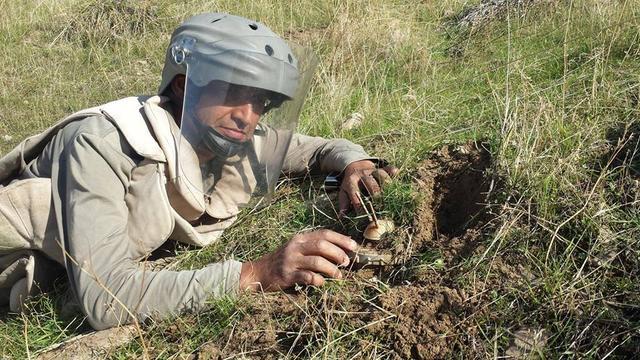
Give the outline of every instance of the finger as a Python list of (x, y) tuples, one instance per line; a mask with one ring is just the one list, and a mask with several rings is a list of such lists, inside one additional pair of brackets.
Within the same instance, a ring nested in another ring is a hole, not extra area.
[(358, 244), (354, 240), (347, 236), (328, 229), (323, 229), (321, 230), (315, 231), (304, 234), (305, 237), (316, 242), (320, 240), (325, 240), (333, 244), (338, 246), (343, 249), (349, 251), (354, 251), (358, 249)]
[(344, 178), (341, 186), (341, 190), (346, 194), (342, 196), (346, 196), (347, 200), (350, 203), (346, 205), (347, 211), (350, 204), (354, 209), (359, 211), (362, 207), (364, 205), (360, 203), (358, 196), (359, 190), (358, 186), (359, 176), (355, 175)]
[(301, 250), (302, 254), (307, 256), (311, 256), (313, 255), (322, 257), (329, 260), (333, 263), (342, 266), (347, 266), (349, 263), (349, 258), (345, 250), (339, 246), (329, 241), (322, 239), (319, 240), (306, 242)]
[(376, 195), (380, 193), (380, 187), (378, 183), (375, 178), (371, 175), (365, 175), (360, 179), (368, 194), (372, 196)]
[(352, 206), (355, 210), (360, 211), (362, 208), (364, 204), (362, 204), (358, 197), (359, 189), (358, 190), (356, 186), (354, 190), (350, 190), (352, 191), (348, 192), (348, 196), (350, 200)]
[(400, 171), (399, 169), (392, 165), (388, 165), (384, 167), (383, 170), (392, 177), (393, 177), (397, 176)]
[(360, 191), (361, 190), (356, 190), (354, 191), (349, 193), (349, 198), (351, 201), (351, 207), (352, 205), (354, 209), (358, 210), (362, 210), (362, 207), (365, 205), (360, 200), (360, 196), (359, 198), (358, 194)]
[(339, 200), (339, 212), (338, 217), (343, 217), (349, 209), (351, 205), (350, 199), (348, 193), (345, 191), (340, 190), (339, 195), (338, 194)]
[(342, 274), (336, 265), (332, 263), (328, 260), (323, 257), (319, 256), (305, 256), (300, 264), (300, 269), (311, 271), (315, 273), (323, 274), (329, 277), (338, 279), (342, 278)]
[(391, 182), (391, 177), (387, 172), (386, 170), (382, 169), (377, 169), (372, 172), (372, 175), (381, 187)]
[(318, 274), (311, 271), (304, 270), (300, 270), (295, 273), (293, 277), (294, 284), (304, 285), (319, 286), (323, 286), (325, 281), (322, 276)]

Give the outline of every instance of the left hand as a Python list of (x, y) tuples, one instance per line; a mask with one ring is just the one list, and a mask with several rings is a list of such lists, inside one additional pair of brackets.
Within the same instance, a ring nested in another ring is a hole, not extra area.
[(358, 210), (362, 209), (363, 204), (361, 204), (358, 195), (361, 186), (372, 196), (378, 196), (382, 188), (386, 182), (390, 181), (390, 178), (395, 176), (399, 171), (396, 167), (389, 165), (382, 168), (377, 168), (374, 162), (367, 160), (361, 160), (349, 164), (344, 170), (339, 192), (339, 216), (343, 216), (352, 205), (354, 209)]

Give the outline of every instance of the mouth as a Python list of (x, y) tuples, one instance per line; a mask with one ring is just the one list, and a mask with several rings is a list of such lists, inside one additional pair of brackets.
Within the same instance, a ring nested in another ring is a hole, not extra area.
[(246, 134), (242, 131), (232, 128), (225, 127), (221, 127), (218, 131), (224, 136), (231, 139), (238, 141), (244, 141), (246, 138)]

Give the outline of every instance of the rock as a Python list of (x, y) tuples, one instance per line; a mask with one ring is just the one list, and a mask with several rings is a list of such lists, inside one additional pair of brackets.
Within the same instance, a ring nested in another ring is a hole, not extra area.
[(471, 29), (480, 27), (485, 25), (496, 19), (501, 18), (509, 8), (521, 10), (543, 2), (553, 2), (553, 0), (484, 0), (481, 3), (466, 9), (455, 17), (457, 19), (456, 24), (461, 28)]
[(517, 359), (521, 359), (528, 358), (530, 355), (542, 352), (549, 338), (545, 329), (534, 329), (523, 327), (518, 330), (514, 333), (514, 337), (511, 342), (511, 346), (506, 351), (505, 355)]
[(351, 114), (349, 118), (345, 120), (341, 126), (343, 130), (351, 130), (360, 126), (361, 126), (364, 120), (364, 116), (360, 113), (356, 112)]

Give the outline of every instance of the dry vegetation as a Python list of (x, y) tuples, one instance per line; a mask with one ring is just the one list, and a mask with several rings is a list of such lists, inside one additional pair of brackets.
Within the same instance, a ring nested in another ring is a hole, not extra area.
[[(261, 358), (397, 358), (578, 357), (582, 358), (633, 357), (640, 349), (640, 219), (639, 188), (640, 8), (636, 1), (559, 0), (425, 1), (167, 1), (0, 1), (0, 42), (6, 54), (0, 60), (0, 148), (4, 154), (23, 137), (41, 130), (69, 112), (123, 96), (154, 92), (159, 81), (163, 51), (172, 29), (185, 15), (207, 10), (228, 11), (261, 20), (286, 37), (313, 47), (322, 59), (298, 129), (307, 134), (349, 138), (401, 167), (402, 175), (388, 189), (378, 206), (400, 226), (385, 243), (403, 262), (391, 268), (351, 272), (347, 279), (321, 288), (212, 301), (211, 311), (142, 325), (142, 334), (126, 344), (96, 355), (115, 358), (214, 358), (237, 355)], [(293, 179), (283, 183), (274, 204), (257, 214), (245, 214), (217, 245), (201, 250), (178, 247), (174, 267), (191, 268), (229, 256), (251, 260), (274, 248), (297, 231), (325, 226), (357, 236), (362, 229), (361, 217), (337, 221), (334, 208), (316, 179)], [(24, 358), (88, 330), (62, 281), (57, 292), (35, 299), (28, 314), (0, 313), (1, 358)], [(340, 125), (357, 111), (363, 124), (351, 128)]]

